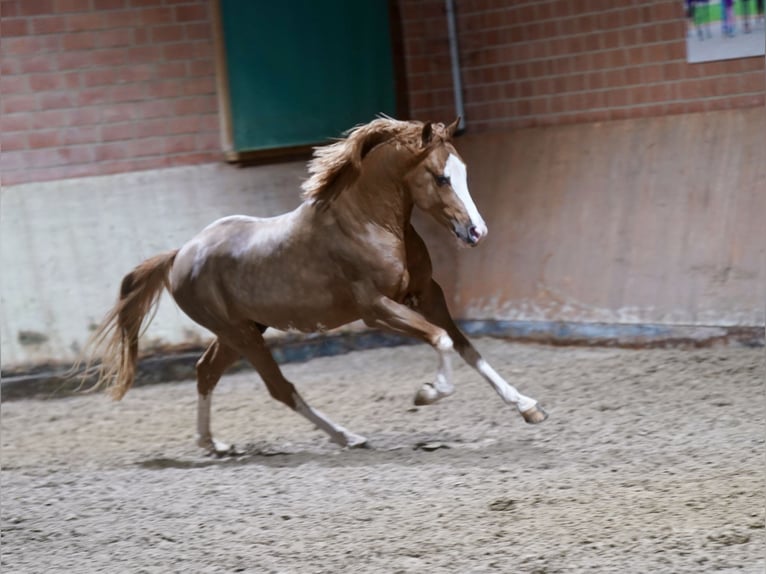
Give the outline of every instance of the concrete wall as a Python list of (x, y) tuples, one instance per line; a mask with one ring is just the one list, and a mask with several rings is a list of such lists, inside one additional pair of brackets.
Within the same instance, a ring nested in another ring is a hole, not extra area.
[[(0, 219), (0, 301), (3, 319), (0, 325), (3, 367), (73, 358), (93, 327), (116, 300), (121, 278), (140, 261), (162, 251), (180, 246), (213, 220), (225, 215), (241, 213), (269, 216), (291, 209), (299, 203), (299, 186), (305, 171), (303, 164), (284, 164), (245, 170), (214, 164), (13, 186), (2, 189)], [(165, 344), (196, 342), (209, 335), (164, 301), (152, 328), (148, 331), (144, 345), (152, 341)]]
[(763, 325), (766, 302), (766, 162), (766, 109), (749, 109), (578, 125), (537, 128), (465, 137), (458, 144), (469, 167), (472, 192), (491, 229), (486, 243), (476, 250), (460, 252), (454, 309), (460, 317), (495, 319), (708, 325)]

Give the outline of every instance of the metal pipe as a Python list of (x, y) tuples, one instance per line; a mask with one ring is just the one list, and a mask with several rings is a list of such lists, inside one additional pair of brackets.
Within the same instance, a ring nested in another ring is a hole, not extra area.
[(453, 85), (455, 108), (460, 120), (458, 127), (459, 132), (465, 130), (465, 115), (462, 91), (462, 84), (460, 72), (459, 55), (454, 4), (454, 0), (445, 0), (448, 29), (448, 33), (453, 81)]

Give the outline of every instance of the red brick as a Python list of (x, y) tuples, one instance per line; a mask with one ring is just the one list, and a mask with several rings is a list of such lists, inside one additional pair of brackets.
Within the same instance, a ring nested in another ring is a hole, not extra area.
[(4, 76), (0, 77), (0, 93), (2, 93), (4, 97), (9, 94), (20, 94), (27, 93), (30, 91), (28, 79), (26, 76), (14, 75)]
[(133, 123), (126, 123), (122, 124), (101, 125), (100, 132), (100, 139), (105, 142), (109, 141), (126, 140), (134, 138), (136, 133), (136, 125)]
[(147, 119), (170, 116), (175, 114), (175, 100), (161, 100), (151, 99), (151, 100), (140, 102), (135, 105), (138, 112), (138, 117)]
[(37, 131), (28, 133), (29, 148), (32, 149), (54, 147), (62, 145), (61, 133), (57, 130), (51, 130), (49, 131)]
[(157, 155), (165, 153), (165, 137), (152, 138), (136, 139), (129, 142), (132, 157), (148, 156)]
[(101, 109), (97, 107), (81, 107), (72, 110), (68, 110), (68, 117), (71, 122), (67, 125), (76, 126), (95, 125), (101, 121), (102, 115)]
[(155, 77), (155, 66), (151, 64), (130, 64), (120, 68), (120, 77), (121, 81), (135, 83), (147, 81)]
[(175, 98), (183, 95), (183, 87), (182, 80), (176, 79), (167, 79), (165, 80), (156, 80), (150, 83), (147, 87), (147, 97), (154, 98)]
[(139, 19), (139, 11), (135, 10), (118, 10), (114, 11), (108, 11), (102, 12), (104, 23), (104, 28), (110, 29), (114, 28), (131, 27), (140, 24)]
[(84, 12), (92, 9), (92, 5), (91, 0), (56, 0), (55, 5), (55, 12)]
[(93, 144), (100, 142), (100, 134), (101, 128), (96, 126), (78, 126), (76, 127), (72, 127), (61, 130), (61, 136), (63, 140), (63, 145)]
[[(197, 149), (202, 151), (221, 152), (221, 136), (220, 132), (216, 131), (215, 132), (203, 133), (197, 134)], [(498, 116), (502, 115), (502, 113), (498, 112)]]
[(4, 58), (10, 55), (36, 55), (57, 50), (58, 46), (58, 38), (47, 36), (19, 36), (17, 37), (3, 38), (2, 45)]
[(753, 93), (757, 92), (764, 93), (765, 87), (766, 89), (765, 82), (766, 82), (763, 71), (744, 74), (740, 78), (741, 88), (740, 88), (743, 93)]
[(103, 49), (92, 52), (92, 62), (94, 66), (118, 66), (127, 63), (128, 59), (128, 54), (124, 48), (119, 48), (115, 49)]
[(141, 46), (149, 43), (149, 28), (143, 27), (137, 27), (133, 29), (133, 46)]
[(67, 52), (58, 54), (56, 58), (59, 70), (74, 70), (86, 68), (94, 65), (94, 53), (89, 51), (78, 51), (74, 52)]
[(161, 61), (161, 46), (155, 45), (146, 45), (128, 49), (127, 54), (128, 60), (132, 63), (153, 63)]
[(67, 51), (88, 50), (95, 47), (97, 38), (95, 32), (83, 32), (79, 33), (70, 33), (62, 36), (61, 43), (62, 48)]
[(213, 29), (212, 22), (204, 22), (200, 23), (186, 24), (186, 38), (190, 40), (211, 40), (213, 37)]
[(663, 65), (663, 69), (662, 73), (664, 80), (678, 80), (682, 78), (683, 69), (682, 64), (675, 62), (671, 62)]
[(94, 154), (94, 158), (97, 162), (101, 162), (126, 158), (130, 156), (130, 151), (129, 142), (118, 142), (104, 143), (95, 147)]
[(185, 39), (186, 35), (186, 26), (179, 24), (158, 26), (151, 28), (150, 36), (153, 43), (159, 43), (176, 42)]
[(168, 133), (167, 126), (168, 119), (163, 118), (155, 119), (145, 120), (137, 123), (135, 127), (135, 137), (144, 138), (164, 135)]
[[(187, 95), (210, 94), (215, 94), (216, 90), (216, 86), (215, 79), (211, 76), (204, 76), (206, 77), (190, 78), (182, 82), (181, 94), (187, 96)], [(439, 85), (435, 85), (433, 89), (438, 89)]]
[(4, 39), (5, 38), (27, 35), (29, 32), (28, 19), (22, 18), (3, 18), (0, 22), (0, 33)]
[(38, 104), (40, 110), (56, 109), (73, 107), (76, 103), (77, 99), (75, 94), (67, 92), (44, 92), (37, 95)]
[(53, 0), (24, 0), (18, 3), (18, 14), (24, 16), (34, 16), (53, 12), (54, 8)]
[(202, 115), (195, 117), (199, 124), (199, 131), (204, 132), (212, 132), (219, 133), (220, 129), (220, 122), (219, 118), (217, 114), (212, 114), (208, 115)]
[(0, 109), (3, 114), (8, 114), (33, 111), (37, 109), (37, 104), (35, 99), (26, 95), (13, 95), (0, 98)]
[(213, 96), (193, 96), (195, 97), (181, 98), (173, 102), (173, 112), (179, 115), (213, 113), (217, 111), (217, 99)]
[(105, 28), (104, 12), (91, 12), (89, 13), (85, 13), (71, 14), (67, 16), (67, 24), (69, 32), (74, 32), (99, 29)]
[(4, 114), (0, 115), (0, 133), (3, 133), (19, 131), (25, 131), (31, 128), (33, 124), (32, 118), (34, 117), (33, 114), (27, 113), (16, 113), (14, 114)]
[(133, 28), (118, 28), (116, 29), (106, 30), (97, 32), (97, 43), (99, 47), (104, 48), (133, 45)]
[(89, 87), (107, 85), (112, 85), (118, 82), (120, 78), (120, 68), (98, 68), (100, 69), (89, 70), (82, 73), (82, 79), (84, 87)]
[(169, 136), (164, 138), (164, 153), (170, 154), (186, 152), (196, 151), (196, 142), (194, 134), (187, 134), (185, 135), (179, 135)]
[(27, 133), (16, 133), (3, 131), (0, 135), (0, 151), (4, 154), (9, 152), (27, 149)]
[(65, 17), (58, 15), (54, 16), (38, 17), (31, 19), (30, 18), (32, 31), (38, 35), (64, 33), (67, 29), (67, 21)]
[(14, 17), (19, 16), (19, 4), (20, 0), (0, 0), (0, 17), (5, 18)]
[(93, 147), (91, 146), (71, 146), (69, 147), (61, 148), (56, 150), (61, 164), (78, 164), (92, 162), (94, 158)]
[(137, 111), (133, 103), (118, 103), (102, 107), (101, 112), (101, 123), (114, 123), (134, 120), (137, 119)]
[(143, 84), (139, 83), (137, 84), (130, 84), (114, 86), (110, 92), (110, 100), (113, 102), (133, 102), (142, 100), (146, 98), (146, 88)]
[(93, 0), (93, 6), (95, 10), (114, 10), (121, 9), (125, 8), (126, 0)]
[[(192, 44), (192, 50), (189, 56), (189, 60), (203, 60), (210, 57), (214, 50), (212, 42), (199, 41)], [(438, 57), (434, 58), (438, 61)]]
[(75, 73), (46, 73), (44, 74), (35, 74), (28, 76), (29, 86), (31, 90), (36, 92), (40, 91), (63, 90), (69, 88), (79, 88), (79, 75)]
[(80, 106), (89, 106), (93, 105), (106, 104), (110, 102), (110, 88), (107, 86), (99, 86), (95, 87), (82, 88), (77, 95), (77, 104)]
[(186, 43), (181, 43), (169, 44), (162, 46), (162, 54), (165, 60), (179, 60), (188, 59), (190, 55), (194, 53), (194, 50), (197, 44), (185, 42)]
[(145, 26), (151, 26), (174, 23), (172, 8), (162, 7), (159, 8), (149, 8), (138, 11), (138, 23)]
[(206, 5), (202, 4), (195, 5), (177, 6), (175, 9), (175, 19), (180, 22), (201, 21), (208, 19), (208, 11)]
[[(154, 68), (154, 77), (161, 79), (169, 79), (187, 77), (187, 66), (189, 66), (190, 70), (196, 70), (195, 66), (196, 62), (175, 61), (167, 63), (159, 63)], [(189, 74), (192, 75), (203, 75), (201, 74)]]

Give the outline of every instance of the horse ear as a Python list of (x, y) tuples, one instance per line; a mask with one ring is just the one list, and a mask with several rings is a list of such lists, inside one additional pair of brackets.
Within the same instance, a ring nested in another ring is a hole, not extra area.
[(462, 118), (459, 115), (447, 128), (446, 130), (449, 138), (451, 139), (454, 135), (457, 130)]
[(433, 138), (433, 128), (431, 123), (428, 122), (424, 124), (421, 136), (421, 144), (423, 148), (427, 147), (431, 142)]

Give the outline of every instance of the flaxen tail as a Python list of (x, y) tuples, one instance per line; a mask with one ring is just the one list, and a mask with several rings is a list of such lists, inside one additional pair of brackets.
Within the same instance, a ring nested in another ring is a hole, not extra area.
[(90, 357), (89, 364), (100, 356), (101, 364), (91, 369), (86, 367), (86, 374), (94, 369), (99, 377), (92, 389), (107, 388), (115, 400), (121, 399), (134, 383), (138, 351), (138, 340), (145, 322), (147, 327), (154, 315), (146, 322), (146, 317), (152, 312), (156, 311), (162, 291), (169, 286), (169, 273), (178, 250), (174, 250), (148, 259), (140, 264), (123, 278), (117, 303), (107, 314), (86, 345), (85, 353)]

